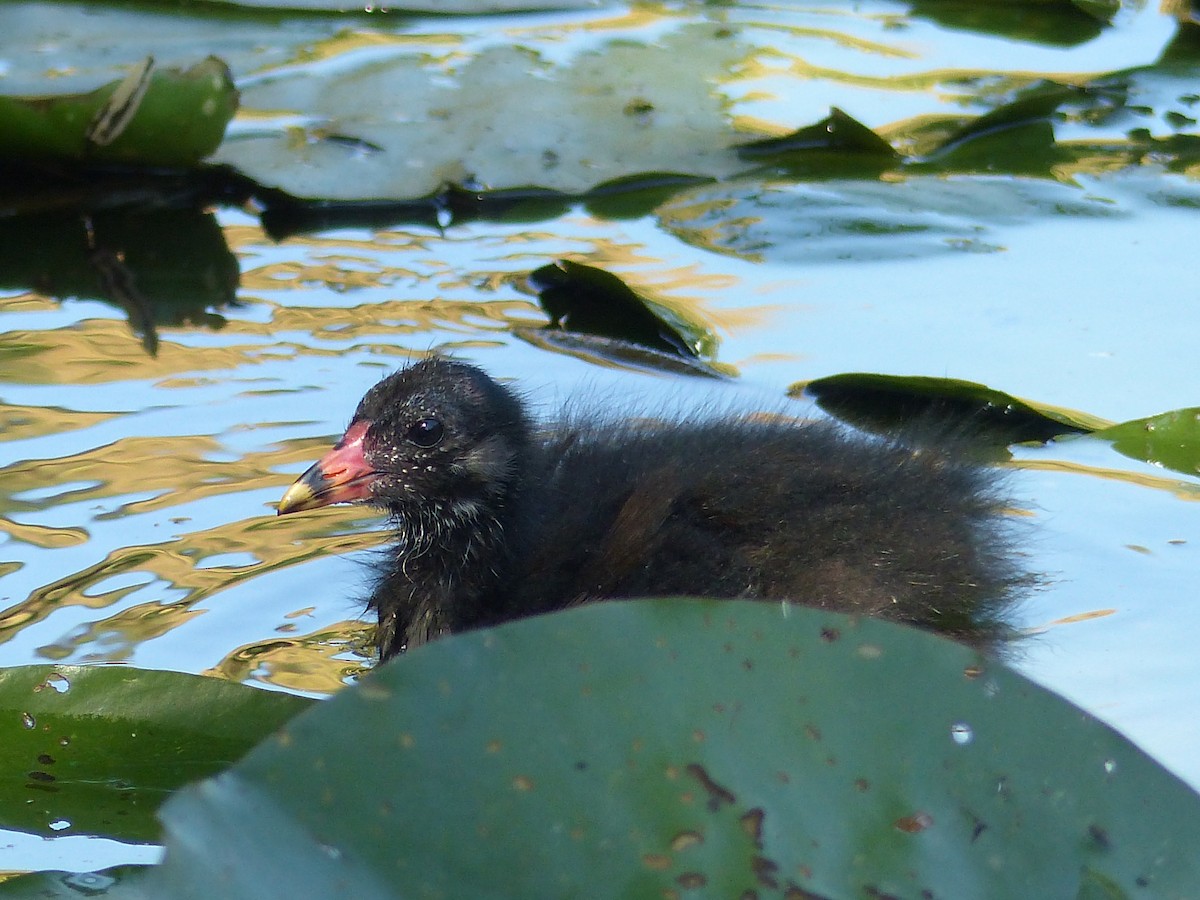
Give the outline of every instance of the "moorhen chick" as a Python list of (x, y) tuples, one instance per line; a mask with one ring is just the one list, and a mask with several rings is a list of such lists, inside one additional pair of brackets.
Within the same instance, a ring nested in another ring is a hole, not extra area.
[(567, 422), (543, 434), (535, 429), (518, 397), (475, 366), (434, 356), (384, 378), (364, 396), (343, 439), (288, 489), (277, 509), (280, 515), (341, 502), (366, 502), (389, 512), (397, 536), (369, 602), (379, 619), (378, 643), (383, 660), (443, 635), (600, 599), (683, 595), (774, 600), (877, 616), (939, 631), (975, 646), (993, 649), (1007, 634), (1003, 616), (1020, 578), (1006, 551), (994, 476), (942, 452), (851, 436), (835, 425), (740, 417), (664, 423)]

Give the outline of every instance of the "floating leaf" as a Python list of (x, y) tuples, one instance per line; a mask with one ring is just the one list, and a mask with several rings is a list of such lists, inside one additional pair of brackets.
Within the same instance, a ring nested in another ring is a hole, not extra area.
[[(140, 873), (114, 872), (105, 893), (116, 900), (202, 898), (557, 896), (654, 896), (702, 887), (710, 896), (959, 896), (1032, 897), (1191, 897), (1200, 891), (1200, 797), (1107, 726), (1006, 668), (950, 641), (887, 622), (760, 602), (659, 600), (590, 605), (436, 642), (399, 659), (297, 719), (225, 774), (178, 793), (162, 810), (168, 848), (164, 864)], [(2, 897), (75, 897), (67, 874), (46, 873), (0, 886)]]
[(596, 217), (612, 219), (638, 218), (652, 213), (658, 206), (683, 190), (703, 184), (712, 183), (714, 179), (707, 177), (672, 173), (646, 173), (615, 179), (595, 186), (584, 194), (581, 198), (587, 210)]
[[(1200, 893), (1200, 797), (1110, 728), (1013, 672), (950, 641), (889, 623), (757, 602), (662, 600), (598, 604), (436, 642), (396, 661), (293, 722), (227, 773), (177, 794), (163, 809), (168, 850), (163, 865), (107, 894), (112, 897), (202, 898), (557, 896), (657, 896), (694, 888), (716, 897), (994, 896), (1008, 897), (1147, 896), (1184, 898)], [(18, 897), (19, 879), (0, 893)]]
[(1069, 156), (1056, 141), (1054, 126), (1048, 121), (1035, 120), (974, 133), (960, 141), (952, 135), (948, 145), (936, 151), (932, 159), (924, 160), (914, 168), (941, 172), (974, 173), (998, 173), (1044, 178), (1057, 165), (1067, 164)]
[[(703, 177), (729, 175), (743, 167), (727, 148), (733, 137), (726, 107), (712, 86), (749, 52), (741, 37), (709, 22), (681, 23), (651, 42), (597, 41), (585, 52), (559, 57), (508, 41), (476, 51), (454, 50), (462, 59), (449, 70), (432, 54), (374, 56), (344, 51), (344, 58), (321, 57), (312, 64), (294, 64), (245, 86), (243, 106), (262, 121), (260, 128), (231, 136), (220, 149), (219, 158), (258, 180), (300, 197), (337, 199), (412, 198), (430, 195), (446, 183), (472, 181), (493, 190), (535, 185), (572, 195), (581, 195), (597, 184), (644, 173), (671, 171)], [(403, 97), (403, 115), (378, 100)]]
[(604, 270), (566, 260), (561, 260), (531, 272), (529, 283), (538, 293), (539, 302), (551, 318), (551, 327), (572, 333), (598, 336), (626, 342), (659, 352), (694, 358), (712, 352), (715, 339), (713, 335), (670, 310), (636, 293), (618, 277)]
[(0, 826), (41, 835), (94, 834), (132, 842), (154, 842), (160, 837), (154, 814), (167, 795), (176, 788), (225, 768), (270, 733), (309, 705), (310, 700), (215, 679), (173, 672), (139, 670), (126, 667), (31, 666), (0, 669), (0, 717), (8, 731), (0, 744)]
[(154, 70), (150, 62), (135, 68), (127, 79), (107, 85), (87, 94), (33, 98), (0, 97), (0, 160), (44, 163), (55, 159), (84, 163), (119, 163), (153, 166), (189, 166), (215, 152), (239, 103), (228, 66), (213, 56), (185, 71), (172, 69)]
[(1023, 91), (1015, 98), (970, 121), (950, 137), (948, 143), (956, 143), (1005, 129), (1041, 121), (1047, 121), (1065, 103), (1082, 95), (1082, 88), (1044, 80)]
[(1010, 39), (1068, 47), (1080, 45), (1094, 39), (1103, 32), (1107, 22), (1093, 14), (1101, 4), (1119, 4), (1119, 0), (1016, 0), (1002, 3), (980, 3), (973, 0), (911, 0), (910, 15), (939, 23), (947, 29), (966, 30), (1002, 36)]
[(848, 373), (831, 376), (792, 386), (788, 391), (791, 396), (808, 395), (824, 410), (852, 424), (877, 431), (890, 432), (945, 422), (957, 434), (967, 435), (986, 444), (1001, 446), (1027, 441), (1043, 442), (1065, 434), (1088, 433), (1109, 423), (1050, 407), (1036, 408), (1025, 402), (980, 384), (961, 380), (916, 376), (894, 376), (864, 373)]
[(1128, 457), (1141, 460), (1192, 476), (1200, 475), (1200, 407), (1177, 410), (1146, 418), (1121, 423), (1095, 432), (1095, 437), (1111, 441), (1114, 449)]
[(888, 141), (835, 106), (827, 118), (815, 124), (804, 127), (788, 135), (746, 143), (737, 147), (738, 156), (747, 160), (762, 160), (818, 151), (879, 157), (891, 161), (897, 160), (899, 155)]
[(1110, 24), (1113, 18), (1121, 9), (1121, 0), (1069, 0), (1073, 5), (1098, 21)]

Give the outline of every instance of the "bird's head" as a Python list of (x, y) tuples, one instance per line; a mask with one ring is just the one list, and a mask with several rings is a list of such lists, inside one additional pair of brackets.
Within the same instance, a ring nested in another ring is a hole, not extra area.
[(342, 502), (369, 504), (383, 508), (402, 521), (430, 523), (446, 520), (461, 521), (491, 513), (504, 504), (519, 479), (520, 459), (529, 439), (529, 428), (523, 409), (514, 395), (476, 367), (434, 356), (386, 377), (365, 394), (341, 440), (288, 489), (277, 508), (280, 515)]

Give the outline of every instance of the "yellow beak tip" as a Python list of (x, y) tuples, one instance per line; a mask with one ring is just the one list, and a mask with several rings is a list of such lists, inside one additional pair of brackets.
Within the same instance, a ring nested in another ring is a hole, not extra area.
[(301, 482), (297, 482), (290, 486), (281, 499), (277, 507), (277, 515), (283, 515), (316, 507), (320, 505), (315, 495), (307, 485)]

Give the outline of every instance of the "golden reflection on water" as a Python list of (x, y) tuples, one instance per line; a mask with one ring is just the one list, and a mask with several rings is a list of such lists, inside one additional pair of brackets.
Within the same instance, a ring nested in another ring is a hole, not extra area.
[(11, 539), (44, 549), (58, 549), (80, 545), (87, 542), (89, 534), (86, 529), (79, 527), (58, 527), (20, 523), (15, 522), (7, 518), (0, 518), (0, 531), (8, 535)]
[[(856, 36), (846, 31), (827, 28), (816, 28), (787, 24), (781, 21), (770, 21), (745, 18), (736, 22), (739, 29), (759, 29), (792, 39), (800, 38), (806, 48), (819, 47), (821, 42), (876, 57), (903, 60), (921, 59), (921, 53), (901, 45), (903, 37), (896, 43), (885, 43)], [(760, 77), (777, 73), (782, 67), (769, 65), (771, 60), (792, 60), (791, 67), (802, 63), (801, 57), (780, 50), (781, 42), (767, 40), (764, 36), (755, 40), (756, 51), (737, 73), (739, 77), (734, 81), (747, 77)], [(749, 10), (747, 15), (752, 16), (755, 11)]]
[[(328, 627), (299, 636), (255, 641), (236, 648), (203, 674), (240, 682), (255, 680), (291, 690), (325, 694), (336, 692), (368, 669), (368, 648), (374, 634), (374, 628), (360, 621), (346, 620)], [(357, 655), (357, 659), (338, 658), (347, 654)]]
[[(86, 658), (112, 661), (129, 658), (137, 644), (160, 636), (196, 616), (195, 604), (236, 584), (310, 559), (376, 545), (384, 536), (345, 534), (349, 511), (329, 510), (330, 514), (281, 519), (271, 515), (243, 519), (160, 542), (120, 547), (102, 560), (37, 588), (25, 599), (0, 612), (0, 644), (10, 640), (20, 628), (43, 620), (61, 607), (108, 608), (125, 601), (133, 593), (152, 588), (156, 599), (127, 606), (72, 633), (72, 637), (41, 648), (42, 655), (60, 659), (85, 646), (98, 648)], [(0, 519), (0, 529), (12, 538), (49, 550), (86, 543), (90, 533), (82, 526), (55, 527), (16, 522), (12, 516), (59, 507), (65, 502), (94, 504), (105, 498), (134, 496), (140, 498), (87, 514), (95, 522), (173, 510), (206, 498), (261, 489), (280, 493), (291, 477), (274, 470), (311, 461), (327, 444), (321, 439), (295, 441), (220, 463), (205, 457), (224, 450), (218, 440), (201, 434), (151, 437), (129, 437), (62, 458), (17, 462), (4, 468), (0, 492), (0, 508), (9, 511), (9, 518)], [(204, 566), (206, 559), (236, 553), (255, 563), (238, 566)], [(130, 573), (145, 573), (140, 583), (105, 589), (106, 580)], [(37, 499), (17, 499), (25, 492), (45, 492), (82, 482), (82, 486)], [(167, 591), (178, 599), (162, 600)]]
[[(350, 511), (334, 510), (332, 515), (309, 515), (293, 521), (272, 516), (243, 520), (157, 544), (119, 548), (100, 562), (35, 590), (27, 599), (6, 609), (0, 617), (0, 645), (13, 637), (19, 628), (44, 619), (63, 606), (103, 608), (116, 604), (132, 593), (153, 585), (155, 595), (178, 591), (184, 595), (176, 600), (155, 599), (124, 608), (105, 618), (93, 621), (69, 638), (40, 648), (41, 655), (60, 660), (86, 646), (98, 647), (84, 659), (114, 661), (128, 659), (138, 644), (159, 637), (200, 614), (196, 604), (235, 585), (308, 560), (377, 546), (388, 538), (384, 533), (341, 533)], [(131, 572), (146, 573), (147, 581), (106, 591), (93, 589), (115, 575)], [(258, 562), (237, 567), (200, 565), (210, 556), (238, 552)]]
[[(465, 334), (497, 333), (546, 324), (548, 319), (536, 301), (495, 295), (510, 290), (533, 295), (525, 279), (530, 271), (548, 262), (540, 243), (550, 240), (563, 244), (556, 235), (527, 231), (504, 236), (506, 269), (457, 271), (434, 260), (422, 260), (425, 270), (384, 265), (380, 260), (380, 244), (426, 253), (428, 239), (403, 231), (380, 231), (370, 240), (305, 238), (289, 240), (289, 244), (305, 244), (305, 257), (323, 259), (319, 264), (292, 260), (248, 267), (242, 275), (243, 296), (257, 290), (267, 297), (281, 290), (332, 288), (337, 291), (382, 290), (399, 283), (428, 284), (429, 299), (368, 299), (353, 306), (293, 306), (264, 299), (256, 301), (272, 307), (269, 324), (235, 320), (226, 324), (225, 333), (266, 336), (294, 333), (326, 340), (362, 340), (376, 335), (423, 334), (435, 331)], [(738, 282), (737, 276), (716, 273), (698, 264), (664, 268), (664, 260), (646, 253), (640, 244), (604, 239), (588, 239), (580, 249), (559, 251), (561, 256), (614, 272), (654, 303), (711, 330), (755, 327), (764, 323), (765, 309), (729, 308), (723, 301)], [(264, 238), (254, 228), (241, 228), (239, 239), (248, 246)], [(465, 291), (483, 300), (446, 299), (445, 294)], [(532, 242), (539, 248), (526, 254), (517, 249)], [(299, 353), (311, 354), (317, 351), (297, 346)]]
[[(356, 249), (366, 258), (373, 260), (378, 258), (381, 250), (414, 252), (429, 252), (431, 243), (443, 239), (433, 234), (396, 229), (387, 229), (373, 232), (369, 238), (355, 238), (341, 231), (334, 237), (325, 237), (319, 234), (290, 236), (286, 241), (290, 252), (299, 255), (319, 257), (326, 252), (343, 256)], [(242, 258), (252, 260), (263, 253), (263, 248), (271, 246), (273, 242), (261, 227), (256, 225), (228, 225), (223, 228), (227, 246)], [(269, 288), (279, 286), (269, 281), (255, 281), (256, 273), (270, 270), (272, 263), (257, 267), (244, 265), (240, 283), (244, 287)]]
[(378, 259), (359, 258), (347, 255), (336, 256), (330, 255), (320, 263), (295, 261), (279, 262), (262, 266), (243, 276), (243, 288), (261, 290), (293, 287), (306, 287), (315, 291), (331, 291), (339, 293), (351, 290), (388, 286), (402, 280), (419, 278), (418, 272), (381, 265)]
[(668, 267), (661, 258), (647, 254), (639, 246), (615, 241), (597, 240), (587, 255), (566, 254), (565, 258), (617, 274), (634, 290), (654, 303), (710, 331), (717, 329), (729, 330), (763, 324), (766, 307), (752, 308), (730, 305), (729, 296), (741, 282), (738, 276), (714, 271), (708, 266), (696, 263)]
[(658, 28), (663, 21), (683, 21), (690, 18), (690, 13), (672, 9), (663, 5), (642, 3), (622, 9), (609, 16), (583, 19), (573, 22), (555, 22), (545, 30), (512, 28), (507, 31), (515, 37), (524, 34), (530, 36), (544, 34), (560, 41), (575, 33), (584, 33), (592, 35), (603, 34), (610, 32), (639, 31), (649, 28)]
[(0, 441), (21, 440), (90, 427), (117, 417), (118, 413), (83, 412), (54, 407), (35, 407), (0, 403)]
[[(750, 262), (763, 262), (763, 253), (739, 248), (731, 243), (729, 235), (744, 233), (764, 222), (758, 215), (732, 215), (728, 212), (743, 202), (739, 194), (716, 195), (693, 192), (682, 192), (658, 209), (657, 213), (663, 228), (674, 233), (693, 245), (720, 255), (730, 256)], [(704, 221), (712, 222), (707, 226), (697, 224)]]
[(370, 336), (427, 333), (434, 331), (475, 333), (481, 330), (503, 331), (513, 326), (545, 323), (548, 319), (533, 303), (523, 300), (498, 300), (475, 302), (431, 299), (415, 301), (381, 301), (350, 307), (276, 307), (269, 327), (240, 322), (235, 330), (261, 331), (297, 331), (322, 339), (349, 339)]
[(59, 303), (46, 295), (30, 291), (12, 296), (0, 297), (0, 313), (33, 312), (46, 312), (56, 310)]
[[(121, 662), (131, 658), (138, 644), (163, 635), (175, 628), (200, 615), (202, 611), (191, 608), (189, 604), (156, 601), (137, 604), (119, 610), (110, 616), (89, 621), (85, 626), (74, 631), (70, 637), (38, 648), (39, 655), (52, 660), (62, 660), (74, 654), (76, 650), (86, 647), (89, 651), (78, 658), (78, 662)], [(119, 589), (102, 595), (107, 603), (115, 603), (142, 585)]]
[[(48, 503), (14, 499), (24, 492), (78, 482), (93, 483), (68, 495), (72, 502), (94, 502), (100, 499), (150, 493), (155, 496), (128, 502), (100, 513), (95, 518), (102, 519), (171, 508), (194, 500), (282, 485), (286, 478), (271, 469), (307, 461), (323, 441), (296, 441), (279, 448), (245, 455), (237, 460), (219, 462), (204, 458), (224, 449), (219, 441), (205, 434), (122, 438), (115, 442), (63, 458), (22, 461), (4, 468), (0, 489), (0, 509), (19, 512), (45, 508)], [(30, 526), (15, 526), (10, 533), (17, 537), (16, 530)]]
[(463, 43), (463, 36), (454, 32), (426, 33), (415, 33), (347, 27), (339, 29), (329, 37), (300, 45), (284, 65), (291, 66), (332, 59), (365, 50), (393, 47), (436, 47), (448, 50)]
[[(156, 356), (149, 356), (139, 339), (133, 336), (126, 322), (108, 319), (85, 319), (68, 327), (33, 332), (13, 331), (0, 334), (0, 381), (33, 385), (57, 384), (85, 385), (127, 381), (133, 379), (154, 379), (176, 375), (181, 370), (233, 370), (280, 351), (270, 347), (205, 346), (187, 347), (166, 341), (160, 342)], [(178, 329), (183, 333), (190, 333), (191, 329)], [(163, 328), (164, 334), (174, 330)]]
[(1062, 472), (1083, 475), (1165, 491), (1180, 500), (1193, 501), (1200, 501), (1200, 483), (1166, 476), (1082, 464), (1068, 461), (1048, 459), (1022, 459), (1011, 462), (1013, 468), (1051, 472)]

